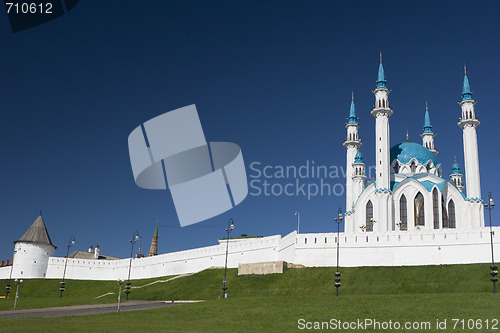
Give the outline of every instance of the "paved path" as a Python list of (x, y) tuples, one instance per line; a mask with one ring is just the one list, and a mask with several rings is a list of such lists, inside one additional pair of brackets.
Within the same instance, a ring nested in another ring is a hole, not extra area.
[[(82, 305), (59, 307), (13, 310), (0, 311), (0, 319), (7, 318), (43, 317), (56, 317), (65, 316), (86, 315), (108, 313), (117, 312), (117, 303), (112, 303), (110, 304), (102, 304)], [(151, 309), (190, 303), (197, 302), (200, 301), (143, 301), (129, 300), (121, 303), (120, 310), (121, 312), (141, 310)]]

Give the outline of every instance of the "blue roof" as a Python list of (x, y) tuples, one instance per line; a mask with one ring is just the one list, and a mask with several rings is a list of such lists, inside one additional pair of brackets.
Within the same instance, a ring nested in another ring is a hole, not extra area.
[(424, 125), (423, 130), (424, 128), (424, 133), (432, 133), (432, 127), (430, 122), (430, 118), (428, 110), (426, 110), (425, 114)]
[(352, 100), (351, 103), (349, 116), (349, 120), (348, 123), (351, 124), (357, 124), (357, 121), (358, 117), (356, 117), (355, 107), (354, 102), (354, 100)]
[(452, 166), (452, 173), (450, 174), (461, 174), (461, 170), (457, 162), (455, 162)]
[(397, 158), (400, 163), (404, 164), (408, 164), (412, 158), (416, 158), (419, 163), (423, 164), (427, 164), (430, 159), (436, 167), (440, 165), (435, 155), (429, 150), (425, 147), (419, 144), (412, 142), (403, 142), (399, 144), (394, 146), (390, 150), (390, 157), (391, 163)]
[(384, 71), (382, 63), (379, 64), (377, 83), (377, 88), (387, 88), (386, 83)]
[(468, 75), (464, 75), (463, 87), (462, 96), (462, 101), (467, 100), (472, 100), (472, 94), (470, 88), (469, 82), (467, 76)]
[(361, 152), (357, 152), (355, 156), (354, 164), (355, 163), (364, 163), (363, 156)]

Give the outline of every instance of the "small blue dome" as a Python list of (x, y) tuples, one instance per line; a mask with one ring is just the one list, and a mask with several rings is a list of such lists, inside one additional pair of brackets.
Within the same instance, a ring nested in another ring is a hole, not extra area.
[(357, 152), (357, 155), (356, 153), (354, 163), (364, 163), (363, 156), (361, 152)]
[(461, 171), (459, 166), (457, 162), (455, 162), (452, 166), (452, 173), (450, 174), (461, 174)]
[(440, 164), (434, 154), (430, 150), (423, 146), (419, 144), (412, 142), (404, 142), (394, 146), (390, 150), (390, 154), (391, 164), (397, 158), (398, 161), (403, 164), (408, 164), (412, 158), (416, 158), (418, 162), (424, 165), (431, 161), (432, 161), (435, 167), (438, 167)]

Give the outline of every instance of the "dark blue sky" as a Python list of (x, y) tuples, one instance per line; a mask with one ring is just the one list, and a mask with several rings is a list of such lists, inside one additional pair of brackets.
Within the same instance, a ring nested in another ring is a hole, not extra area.
[[(99, 244), (103, 253), (126, 258), (130, 252), (129, 240), (136, 229), (144, 236), (143, 251), (148, 251), (157, 218), (159, 222), (159, 253), (215, 244), (218, 237), (222, 237), (229, 218), (235, 219), (235, 234), (284, 235), (296, 228), (295, 210), (301, 212), (301, 232), (328, 232), (336, 229), (332, 221), (338, 207), (345, 207), (345, 196), (317, 196), (308, 200), (303, 196), (250, 196), (233, 210), (193, 226), (180, 228), (169, 191), (140, 190), (134, 183), (128, 155), (127, 136), (136, 126), (162, 113), (196, 103), (207, 141), (228, 141), (240, 144), (249, 175), (256, 175), (248, 167), (253, 161), (266, 165), (300, 166), (311, 160), (317, 165), (345, 167), (345, 150), (342, 145), (352, 90), (354, 91), (365, 160), (370, 166), (374, 159), (374, 121), (371, 112), (380, 49), (382, 53), (394, 116), (390, 118), (391, 146), (404, 140), (407, 127), (412, 141), (420, 142), (427, 99), (444, 178), (449, 175), (455, 154), (463, 170), (462, 131), (457, 125), (464, 61), (477, 105), (479, 152), (483, 198), (490, 190), (500, 203), (498, 172), (498, 96), (500, 77), (500, 3), (496, 1), (386, 1), (382, 2), (350, 1), (85, 1), (58, 19), (15, 34), (11, 32), (6, 14), (0, 15), (0, 224), (0, 258), (10, 259), (14, 245), (41, 211), (58, 255), (63, 256), (69, 236), (77, 237), (73, 250)], [(344, 178), (326, 180), (333, 184), (344, 183)], [(318, 184), (319, 179), (303, 181)], [(296, 182), (287, 178), (280, 183)]]

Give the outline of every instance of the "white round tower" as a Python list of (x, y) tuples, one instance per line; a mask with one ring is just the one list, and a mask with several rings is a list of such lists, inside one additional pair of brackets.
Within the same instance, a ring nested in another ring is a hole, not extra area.
[(40, 215), (29, 228), (21, 238), (20, 240), (14, 242), (15, 246), (14, 249), (12, 278), (45, 278), (49, 257), (53, 256), (56, 247), (52, 244), (41, 215)]

